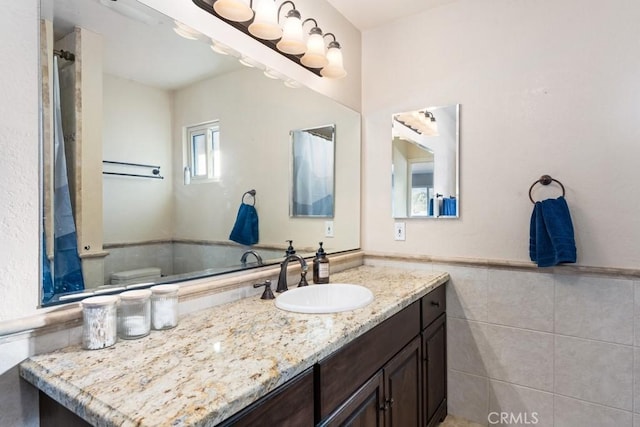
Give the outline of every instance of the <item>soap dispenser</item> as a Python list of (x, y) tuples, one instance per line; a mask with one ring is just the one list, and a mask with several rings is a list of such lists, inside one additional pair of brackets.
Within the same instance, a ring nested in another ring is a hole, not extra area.
[(317, 284), (325, 284), (329, 283), (329, 261), (323, 248), (323, 242), (319, 242), (320, 246), (316, 253), (316, 256), (313, 261), (313, 282)]
[(292, 245), (293, 240), (287, 240), (285, 241), (289, 243), (289, 245), (286, 250), (285, 257), (287, 257), (296, 253), (296, 251)]

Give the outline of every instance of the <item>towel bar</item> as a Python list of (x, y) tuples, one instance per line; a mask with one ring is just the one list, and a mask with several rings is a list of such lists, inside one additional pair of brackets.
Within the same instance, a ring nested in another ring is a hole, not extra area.
[(543, 175), (531, 185), (529, 191), (529, 197), (532, 203), (535, 204), (535, 201), (534, 201), (531, 193), (533, 189), (536, 184), (548, 185), (553, 182), (555, 182), (561, 186), (562, 190), (562, 195), (564, 198), (565, 194), (565, 188), (561, 182), (560, 181), (553, 178), (549, 175)]

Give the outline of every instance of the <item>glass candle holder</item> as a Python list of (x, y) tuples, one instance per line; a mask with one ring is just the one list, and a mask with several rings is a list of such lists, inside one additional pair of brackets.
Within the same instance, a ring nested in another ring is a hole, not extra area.
[(152, 292), (151, 301), (151, 317), (152, 329), (157, 330), (169, 329), (178, 325), (178, 285), (157, 285), (150, 288)]
[(106, 295), (87, 298), (81, 301), (83, 317), (82, 342), (82, 348), (92, 350), (110, 347), (116, 343), (117, 335), (117, 310), (118, 296)]
[(150, 299), (152, 292), (148, 289), (127, 291), (120, 294), (120, 304), (118, 308), (118, 334), (121, 339), (135, 339), (143, 337), (150, 333), (151, 318), (150, 317)]

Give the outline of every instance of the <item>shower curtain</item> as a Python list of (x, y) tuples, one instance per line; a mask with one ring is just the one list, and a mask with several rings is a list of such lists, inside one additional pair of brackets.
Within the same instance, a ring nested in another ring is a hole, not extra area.
[(293, 201), (293, 216), (318, 216), (329, 217), (333, 216), (333, 163), (334, 155), (332, 142), (320, 137), (304, 131), (294, 131), (294, 160)]
[[(54, 236), (53, 289), (48, 289), (53, 281), (43, 278), (43, 303), (48, 302), (54, 295), (82, 290), (84, 286), (80, 259), (78, 254), (76, 229), (70, 197), (67, 174), (64, 137), (63, 133), (60, 103), (60, 89), (57, 57), (54, 56), (53, 71), (53, 110), (54, 132)], [(42, 261), (48, 265), (43, 266), (43, 276), (52, 268), (44, 256)]]

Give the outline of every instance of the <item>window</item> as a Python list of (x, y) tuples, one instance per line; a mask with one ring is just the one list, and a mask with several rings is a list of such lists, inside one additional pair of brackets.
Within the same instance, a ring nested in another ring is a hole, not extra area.
[(188, 157), (185, 168), (185, 175), (189, 175), (189, 181), (198, 182), (207, 182), (219, 179), (220, 175), (220, 161), (219, 144), (220, 140), (219, 131), (219, 122), (213, 121), (186, 128), (187, 148)]

